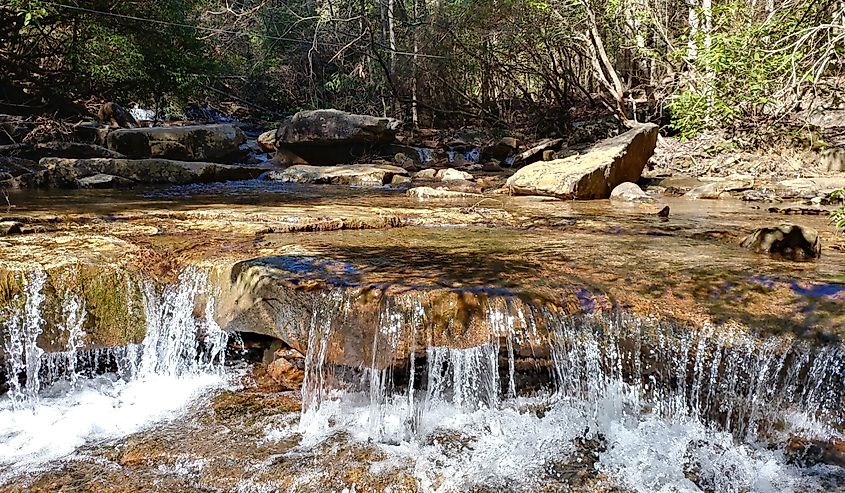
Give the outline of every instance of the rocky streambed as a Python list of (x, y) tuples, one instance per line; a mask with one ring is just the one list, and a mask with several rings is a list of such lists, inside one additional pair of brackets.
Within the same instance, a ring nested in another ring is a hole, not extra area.
[[(741, 174), (707, 180), (663, 175), (647, 165), (657, 140), (657, 127), (642, 124), (572, 155), (557, 138), (522, 147), (513, 137), (479, 148), (451, 141), (442, 164), (431, 150), (398, 142), (396, 120), (324, 110), (302, 113), (247, 144), (240, 128), (230, 125), (91, 131), (98, 144), (16, 146), (17, 157), (2, 160), (6, 185), (43, 189), (11, 190), (0, 223), (0, 490), (7, 491), (762, 491), (837, 491), (845, 489), (845, 348), (841, 341), (845, 319), (845, 240), (827, 221), (830, 180), (774, 184)], [(347, 165), (350, 155), (369, 160), (376, 152), (391, 156)], [(273, 160), (255, 158), (258, 152), (276, 152)]]
[(790, 262), (741, 248), (743, 238), (782, 217), (740, 201), (695, 202), (669, 198), (670, 217), (661, 217), (653, 204), (620, 205), (609, 201), (562, 202), (523, 197), (421, 201), (391, 190), (283, 183), (275, 187), (238, 183), (93, 193), (84, 191), (12, 195), (16, 208), (3, 219), (20, 224), (20, 233), (1, 237), (4, 375), (2, 477), (5, 491), (604, 491), (828, 491), (842, 488), (841, 458), (843, 350), (839, 341), (845, 315), (840, 239), (821, 216), (802, 217), (802, 226), (819, 230), (821, 256), (812, 262)]

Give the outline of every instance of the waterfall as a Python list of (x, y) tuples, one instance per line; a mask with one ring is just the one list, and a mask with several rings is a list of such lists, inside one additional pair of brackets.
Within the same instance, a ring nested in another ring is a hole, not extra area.
[(840, 343), (820, 344), (785, 335), (764, 335), (740, 326), (706, 324), (700, 328), (623, 313), (570, 314), (506, 296), (493, 296), (483, 302), (483, 315), (468, 326), (485, 326), (490, 337), (479, 344), (455, 347), (433, 344), (441, 335), (424, 302), (408, 303), (408, 298), (385, 296), (378, 307), (378, 329), (370, 342), (372, 354), (357, 366), (333, 362), (333, 352), (369, 329), (358, 325), (348, 334), (342, 320), (361, 310), (352, 297), (336, 289), (317, 302), (310, 321), (303, 411), (298, 429), (303, 435), (302, 447), (314, 446), (340, 432), (354, 441), (380, 444), (381, 450), (411, 464), (422, 491), (465, 491), (475, 485), (523, 485), (525, 492), (544, 482), (550, 465), (578, 453), (578, 443), (595, 443), (595, 469), (634, 491), (824, 491), (811, 476), (785, 461), (781, 447), (792, 436), (841, 441), (845, 406), (845, 351)]
[(42, 311), (46, 304), (48, 275), (41, 270), (25, 273), (23, 295), (12, 301), (2, 327), (3, 345), (9, 390), (0, 400), (0, 466), (23, 467), (64, 456), (90, 440), (113, 438), (135, 432), (155, 421), (175, 418), (204, 390), (226, 384), (222, 368), (228, 336), (213, 320), (214, 296), (209, 287), (207, 270), (193, 267), (185, 270), (174, 284), (160, 286), (145, 280), (142, 291), (147, 332), (142, 343), (110, 348), (85, 348), (85, 301), (78, 293), (60, 293), (61, 320), (55, 322), (67, 341), (65, 351), (46, 354), (37, 344), (48, 322)]
[[(466, 413), (512, 406), (517, 395), (537, 395), (536, 382), (520, 383), (528, 372), (542, 380), (548, 406), (563, 401), (596, 420), (601, 412), (627, 416), (656, 415), (672, 420), (691, 419), (717, 427), (748, 443), (776, 438), (778, 434), (803, 433), (824, 438), (840, 434), (845, 426), (845, 379), (845, 350), (841, 344), (817, 344), (787, 336), (761, 336), (741, 327), (706, 325), (696, 329), (624, 313), (569, 315), (542, 307), (515, 303), (506, 297), (492, 297), (486, 304), (486, 322), (490, 335), (487, 342), (469, 347), (437, 346), (423, 307), (397, 309), (402, 303), (385, 297), (378, 316), (380, 326), (372, 340), (371, 360), (357, 368), (330, 363), (331, 347), (344, 347), (344, 334), (337, 331), (354, 303), (337, 291), (316, 303), (310, 323), (309, 351), (306, 357), (306, 382), (303, 388), (304, 428), (308, 428), (324, 402), (357, 392), (368, 396), (370, 438), (383, 438), (385, 418), (403, 423), (399, 436), (412, 435), (419, 415), (444, 404)], [(426, 348), (410, 350), (408, 346), (421, 339), (429, 341)], [(386, 405), (403, 416), (384, 418)]]
[[(12, 300), (12, 308), (3, 315), (6, 320), (3, 330), (7, 336), (2, 340), (6, 363), (6, 377), (9, 387), (9, 397), (15, 405), (20, 405), (24, 402), (34, 400), (39, 388), (39, 376), (43, 351), (37, 344), (37, 340), (43, 329), (44, 321), (41, 312), (41, 305), (45, 299), (43, 291), (48, 276), (42, 271), (36, 271), (24, 278), (23, 300), (18, 297)], [(21, 377), (26, 379), (21, 383)]]
[(433, 149), (428, 148), (424, 147), (414, 147), (418, 155), (419, 160), (421, 164), (424, 164), (435, 160), (434, 152)]

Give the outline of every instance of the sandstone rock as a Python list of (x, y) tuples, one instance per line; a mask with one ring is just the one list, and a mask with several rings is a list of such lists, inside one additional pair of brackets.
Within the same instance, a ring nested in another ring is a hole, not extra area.
[(441, 181), (462, 180), (472, 180), (474, 176), (469, 173), (455, 169), (449, 168), (438, 171), (435, 178)]
[(75, 188), (79, 184), (78, 180), (100, 174), (111, 175), (142, 184), (172, 184), (252, 179), (269, 170), (268, 168), (239, 166), (197, 162), (188, 162), (160, 159), (73, 159), (45, 158), (38, 164), (46, 169), (34, 174), (29, 186), (33, 187), (64, 188)]
[(276, 132), (276, 149), (285, 149), (313, 165), (332, 165), (347, 162), (352, 158), (359, 157), (371, 152), (378, 154), (375, 150), (394, 141), (396, 133), (401, 123), (396, 119), (354, 114), (332, 109), (299, 112), (284, 122)]
[(684, 197), (691, 199), (717, 199), (730, 194), (730, 192), (739, 192), (748, 190), (754, 188), (754, 178), (752, 177), (737, 175), (733, 175), (721, 180), (712, 182), (695, 188), (684, 194)]
[(612, 190), (610, 197), (611, 201), (644, 203), (652, 203), (655, 201), (653, 197), (644, 192), (637, 184), (630, 182), (626, 182), (619, 185)]
[(441, 187), (436, 188), (428, 187), (416, 187), (408, 190), (408, 196), (420, 199), (448, 199), (465, 198), (482, 197), (482, 195), (475, 193), (463, 192), (451, 190)]
[(257, 139), (258, 146), (265, 152), (270, 153), (276, 151), (276, 130), (271, 130), (261, 134)]
[(287, 358), (281, 357), (271, 362), (268, 366), (267, 371), (269, 376), (285, 390), (298, 390), (302, 385), (304, 378), (304, 370), (291, 362)]
[(433, 168), (429, 168), (420, 171), (414, 174), (414, 179), (423, 180), (432, 180), (436, 179), (437, 174), (438, 170)]
[(759, 253), (764, 253), (790, 260), (798, 261), (818, 258), (821, 254), (821, 245), (818, 231), (792, 224), (783, 224), (779, 226), (760, 228), (743, 240), (741, 246)]
[(246, 139), (243, 133), (238, 127), (228, 124), (216, 124), (179, 127), (164, 127), (129, 129), (122, 129), (111, 132), (108, 137), (108, 148), (134, 159), (158, 158), (187, 161), (233, 162), (242, 156), (241, 146)]
[(324, 166), (296, 165), (281, 171), (274, 171), (269, 174), (268, 178), (272, 180), (297, 183), (327, 184), (361, 186), (372, 186), (379, 187), (386, 184), (390, 184), (395, 176), (408, 176), (408, 172), (402, 168), (389, 165), (358, 165)]
[(547, 162), (537, 162), (521, 169), (508, 180), (508, 186), (515, 194), (526, 195), (546, 195), (570, 199), (595, 199), (608, 198), (612, 189), (626, 181), (634, 182), (639, 179), (643, 169), (653, 153), (657, 138), (657, 125), (645, 124), (636, 127), (616, 137), (597, 143), (582, 154)]
[(399, 175), (394, 175), (390, 183), (391, 185), (396, 186), (405, 184), (411, 182), (411, 178), (407, 176)]

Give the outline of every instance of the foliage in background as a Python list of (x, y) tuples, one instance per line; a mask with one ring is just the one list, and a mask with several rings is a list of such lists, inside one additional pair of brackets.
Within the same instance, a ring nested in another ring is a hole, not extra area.
[(529, 133), (566, 133), (572, 121), (599, 112), (669, 123), (686, 138), (711, 129), (778, 121), (823, 91), (834, 94), (842, 87), (825, 88), (826, 83), (841, 79), (845, 13), (839, 0), (795, 1), (729, 0), (712, 5), (712, 0), (342, 0), (137, 0), (129, 3), (100, 0), (9, 0), (0, 7), (0, 112), (12, 110), (2, 104), (15, 91), (37, 96), (24, 101), (103, 99), (146, 104), (183, 106), (187, 101), (235, 101), (267, 119), (276, 119), (304, 108), (328, 107), (393, 116), (424, 126), (475, 124), (521, 129)]

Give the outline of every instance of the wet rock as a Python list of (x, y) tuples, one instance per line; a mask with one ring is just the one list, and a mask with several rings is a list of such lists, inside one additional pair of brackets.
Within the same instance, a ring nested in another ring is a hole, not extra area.
[(21, 223), (14, 221), (0, 221), (0, 236), (8, 236), (13, 235), (22, 234), (22, 229), (23, 225)]
[(408, 190), (408, 196), (420, 199), (447, 199), (464, 198), (481, 197), (481, 195), (476, 193), (464, 192), (452, 190), (442, 187), (435, 188), (431, 187), (416, 187)]
[(239, 166), (197, 162), (189, 162), (161, 159), (73, 159), (46, 158), (38, 163), (45, 169), (33, 174), (27, 185), (31, 187), (50, 188), (75, 188), (78, 184), (78, 180), (100, 174), (111, 175), (142, 184), (160, 184), (167, 183), (174, 184), (252, 179), (269, 170), (269, 168)]
[(391, 118), (352, 114), (332, 109), (299, 112), (284, 122), (276, 132), (276, 149), (285, 149), (313, 165), (332, 165), (342, 163), (352, 157), (358, 157), (394, 141), (401, 122)]
[(134, 181), (113, 175), (99, 173), (97, 174), (78, 179), (77, 184), (79, 188), (95, 188), (99, 189), (122, 188), (127, 188), (136, 185)]
[(630, 182), (626, 182), (619, 185), (612, 190), (610, 197), (610, 201), (627, 202), (650, 203), (654, 203), (654, 198), (646, 193), (637, 184)]
[(657, 138), (657, 125), (647, 124), (638, 126), (616, 137), (599, 142), (582, 154), (547, 162), (538, 162), (525, 167), (516, 172), (508, 181), (508, 187), (517, 195), (546, 195), (569, 199), (597, 199), (608, 198), (613, 188), (626, 181), (634, 182), (638, 180), (646, 164), (654, 152)]
[(473, 175), (469, 173), (452, 168), (449, 168), (438, 171), (435, 178), (441, 181), (464, 180), (468, 181), (473, 180)]
[(132, 114), (124, 108), (118, 104), (113, 102), (107, 102), (101, 106), (98, 112), (98, 117), (101, 122), (123, 128), (135, 128), (139, 127), (139, 124)]
[(159, 158), (175, 160), (200, 162), (207, 161), (227, 163), (235, 161), (242, 157), (241, 145), (246, 141), (245, 135), (238, 127), (228, 124), (216, 124), (179, 127), (160, 127), (116, 130), (110, 133), (107, 140), (109, 149), (134, 159)]
[(544, 151), (549, 150), (555, 151), (560, 149), (563, 143), (563, 139), (545, 139), (531, 145), (528, 149), (516, 155), (514, 159), (514, 166), (524, 166), (541, 160)]
[(279, 357), (269, 364), (267, 370), (268, 375), (277, 383), (279, 384), (282, 390), (297, 390), (301, 388), (304, 378), (304, 370), (301, 359), (299, 365), (295, 365), (285, 357)]
[(323, 166), (297, 165), (282, 171), (274, 171), (269, 174), (268, 178), (272, 180), (297, 183), (328, 184), (358, 186), (372, 186), (379, 187), (386, 184), (390, 184), (395, 176), (408, 176), (408, 171), (399, 167), (388, 165), (357, 165)]
[(779, 226), (760, 228), (743, 240), (741, 244), (742, 247), (757, 252), (771, 255), (786, 259), (799, 261), (817, 258), (821, 255), (821, 245), (818, 231), (792, 224), (783, 224)]
[(271, 130), (261, 134), (257, 139), (257, 143), (260, 148), (265, 152), (270, 153), (276, 151), (276, 130)]

